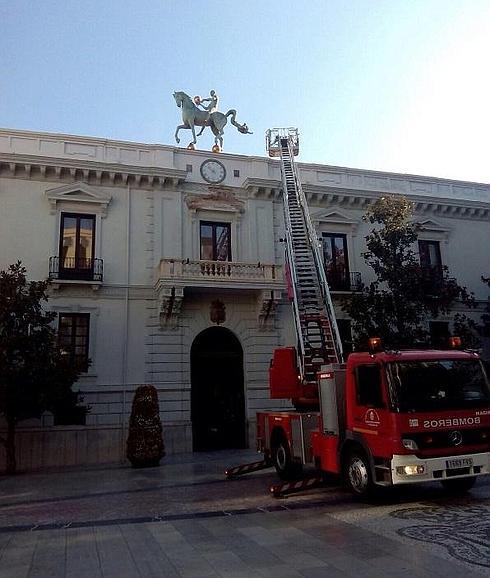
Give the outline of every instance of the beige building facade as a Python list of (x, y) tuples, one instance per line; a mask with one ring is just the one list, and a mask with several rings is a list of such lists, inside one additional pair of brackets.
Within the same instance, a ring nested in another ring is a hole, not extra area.
[[(274, 347), (296, 343), (284, 278), (284, 226), (279, 162), (275, 159), (190, 150), (169, 146), (122, 142), (95, 138), (0, 129), (0, 270), (21, 259), (31, 279), (51, 279), (49, 308), (57, 313), (60, 338), (76, 361), (92, 360), (77, 385), (91, 408), (84, 424), (58, 425), (56, 416), (26, 424), (19, 436), (19, 461), (28, 468), (122, 460), (133, 393), (138, 384), (151, 383), (158, 389), (167, 452), (177, 452), (253, 446), (256, 410), (288, 407), (287, 402), (270, 401), (268, 394), (268, 367)], [(448, 265), (451, 274), (475, 293), (478, 305), (473, 314), (478, 320), (486, 305), (489, 290), (479, 278), (489, 274), (490, 216), (490, 185), (321, 165), (299, 163), (301, 178), (323, 249), (343, 339), (349, 347), (349, 323), (339, 301), (371, 276), (361, 256), (369, 226), (361, 219), (371, 201), (390, 193), (407, 195), (416, 205), (416, 219), (423, 225), (418, 245), (421, 261), (430, 265)], [(434, 326), (434, 333), (451, 326), (451, 315)]]

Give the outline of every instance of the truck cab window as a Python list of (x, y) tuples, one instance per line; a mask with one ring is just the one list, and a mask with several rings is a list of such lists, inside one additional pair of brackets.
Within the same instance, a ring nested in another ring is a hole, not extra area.
[(383, 401), (381, 385), (381, 376), (379, 366), (375, 364), (369, 365), (360, 365), (356, 370), (356, 394), (358, 405), (380, 408), (384, 406)]

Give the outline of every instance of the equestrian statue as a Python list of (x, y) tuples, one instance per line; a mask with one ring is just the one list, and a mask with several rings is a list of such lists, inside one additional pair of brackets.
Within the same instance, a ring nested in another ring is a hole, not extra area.
[[(223, 145), (223, 131), (229, 116), (232, 124), (237, 127), (238, 131), (244, 134), (253, 134), (248, 128), (246, 124), (241, 124), (236, 121), (236, 110), (231, 109), (225, 114), (217, 110), (218, 106), (219, 98), (214, 90), (210, 90), (210, 98), (201, 99), (198, 95), (193, 99), (184, 92), (181, 91), (172, 93), (178, 107), (182, 108), (182, 118), (183, 124), (177, 126), (175, 134), (176, 143), (181, 143), (178, 134), (181, 129), (189, 129), (192, 131), (193, 139), (187, 148), (194, 149), (197, 142), (197, 138), (202, 134), (205, 128), (209, 126), (215, 136), (215, 144), (213, 147), (213, 152), (221, 152)], [(195, 126), (202, 127), (196, 138)]]

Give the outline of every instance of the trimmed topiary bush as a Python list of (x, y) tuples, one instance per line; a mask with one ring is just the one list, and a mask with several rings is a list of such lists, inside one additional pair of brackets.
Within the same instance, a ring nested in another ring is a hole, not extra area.
[(155, 387), (150, 385), (144, 385), (137, 388), (134, 396), (131, 413), (127, 443), (127, 458), (134, 467), (148, 467), (157, 466), (165, 453), (159, 409), (158, 396)]

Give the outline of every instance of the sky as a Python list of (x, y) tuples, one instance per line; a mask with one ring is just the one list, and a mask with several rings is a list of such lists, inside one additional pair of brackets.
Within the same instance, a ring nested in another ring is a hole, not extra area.
[[(247, 123), (253, 135), (242, 135), (230, 124), (225, 129), (224, 152), (265, 156), (264, 132), (271, 127), (297, 127), (301, 135), (299, 161), (490, 183), (489, 143), (490, 139), (490, 0), (280, 0), (276, 2), (221, 0), (0, 0), (0, 127), (80, 135), (175, 146), (174, 132), (182, 117), (171, 94), (175, 91), (206, 97), (213, 88), (220, 97), (220, 111), (236, 109), (238, 122)], [(197, 144), (199, 149), (210, 150), (214, 140), (208, 128)], [(181, 147), (191, 140), (190, 131), (181, 131)]]

